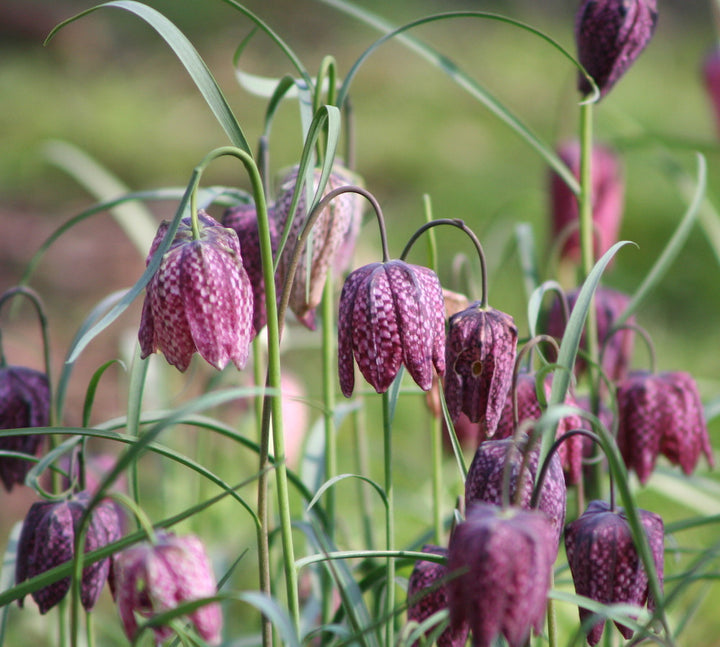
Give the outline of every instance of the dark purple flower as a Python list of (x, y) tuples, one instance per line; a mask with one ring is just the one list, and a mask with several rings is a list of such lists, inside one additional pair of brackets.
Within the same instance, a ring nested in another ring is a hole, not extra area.
[[(265, 296), (265, 287), (260, 249), (256, 209), (254, 204), (242, 204), (226, 210), (222, 217), (222, 225), (232, 229), (237, 233), (242, 253), (242, 263), (252, 286), (253, 298), (253, 327), (255, 336), (265, 326), (267, 319)], [(269, 207), (269, 223), (272, 252), (275, 254), (279, 238), (273, 213), (273, 208)]]
[(714, 116), (718, 133), (720, 133), (720, 47), (716, 46), (707, 54), (703, 61), (702, 70), (702, 76), (706, 92), (710, 101)]
[[(113, 592), (126, 635), (132, 640), (138, 628), (138, 617), (149, 618), (157, 614), (171, 610), (183, 603), (216, 595), (217, 587), (208, 556), (200, 539), (192, 535), (178, 537), (171, 533), (159, 532), (156, 544), (146, 542), (135, 545), (115, 555), (113, 565)], [(189, 618), (202, 639), (212, 646), (221, 642), (222, 618), (221, 609), (219, 603), (208, 603), (189, 614)], [(160, 626), (153, 629), (158, 645), (175, 634), (170, 627)]]
[[(467, 475), (465, 486), (465, 506), (468, 510), (474, 503), (483, 502), (501, 505), (505, 467), (509, 456), (511, 462), (509, 490), (509, 502), (515, 502), (518, 488), (518, 478), (528, 437), (524, 437), (519, 449), (513, 449), (513, 439), (491, 440), (482, 442), (477, 449)], [(565, 519), (567, 491), (561, 463), (558, 454), (553, 454), (537, 503), (538, 509), (547, 516), (554, 533), (556, 551), (559, 543)], [(533, 488), (538, 470), (539, 444), (531, 450), (523, 476), (520, 499), (517, 503), (522, 509), (530, 509)]]
[(428, 269), (397, 260), (374, 263), (361, 267), (350, 274), (344, 284), (339, 303), (338, 334), (339, 378), (343, 394), (349, 398), (354, 388), (354, 357), (363, 376), (379, 394), (388, 390), (403, 363), (419, 387), (427, 392), (432, 386), (433, 366), (441, 376), (445, 367), (444, 343), (445, 339), (444, 306), (441, 286), (435, 273)]
[[(357, 193), (347, 192), (338, 196), (326, 207), (313, 226), (311, 247), (307, 244), (300, 257), (292, 284), (289, 306), (300, 322), (311, 329), (315, 329), (315, 309), (320, 303), (328, 271), (332, 267), (338, 273), (348, 269), (361, 223), (364, 198)], [(278, 261), (278, 274), (280, 285), (284, 282), (294, 250), (295, 244), (305, 226), (308, 217), (304, 189), (302, 190), (287, 242)], [(289, 211), (297, 180), (297, 166), (282, 180), (274, 209), (277, 231), (281, 235), (291, 215)], [(328, 179), (323, 195), (343, 186), (361, 183), (360, 179), (348, 170), (336, 164)], [(321, 170), (314, 170), (315, 191), (321, 177)], [(308, 249), (312, 250), (312, 255), (308, 259)]]
[[(408, 620), (421, 623), (439, 611), (448, 608), (448, 599), (447, 582), (449, 578), (449, 572), (447, 565), (431, 561), (417, 560), (408, 582), (407, 596), (408, 600)], [(469, 629), (467, 623), (462, 623), (459, 627), (447, 627), (437, 639), (437, 646), (442, 647), (463, 647), (466, 643)], [(447, 557), (448, 552), (446, 548), (433, 545), (424, 545), (422, 552)]]
[[(604, 604), (627, 603), (642, 607), (647, 602), (650, 609), (654, 609), (654, 602), (649, 594), (648, 577), (633, 541), (628, 521), (622, 509), (613, 512), (607, 502), (593, 500), (578, 519), (568, 524), (565, 530), (565, 543), (568, 560), (577, 594), (585, 596)], [(662, 519), (656, 514), (642, 510), (637, 510), (646, 532), (660, 584), (663, 580), (664, 530)], [(589, 631), (587, 639), (590, 645), (598, 644), (606, 622), (601, 618)], [(616, 622), (617, 627), (627, 640), (634, 632), (626, 626)], [(581, 622), (592, 615), (590, 610), (579, 608)]]
[[(29, 368), (16, 366), (0, 367), (0, 429), (43, 427), (49, 425), (50, 403), (50, 395), (48, 379), (45, 374)], [(0, 477), (6, 490), (11, 491), (14, 485), (24, 483), (25, 478), (33, 463), (27, 460), (6, 456), (0, 456)], [(44, 436), (40, 435), (8, 436), (4, 435), (0, 437), (0, 450), (16, 452), (34, 456), (40, 452)]]
[(467, 622), (472, 630), (474, 647), (490, 647), (497, 636), (502, 633), (511, 647), (521, 647), (526, 644), (532, 628), (539, 634), (543, 628), (552, 566), (556, 557), (554, 532), (544, 515), (535, 511), (526, 511), (513, 508), (505, 510), (490, 504), (475, 504), (468, 512), (467, 520), (457, 526), (451, 537), (449, 546), (448, 569), (451, 575), (448, 588), (452, 627), (458, 627)]
[[(605, 146), (595, 145), (592, 150), (591, 171), (592, 220), (594, 228), (595, 254), (599, 258), (617, 241), (624, 208), (624, 184), (620, 162), (615, 152)], [(581, 259), (577, 198), (557, 173), (551, 172), (551, 213), (553, 238), (562, 242), (559, 256), (577, 262)], [(580, 141), (572, 140), (562, 145), (558, 151), (558, 155), (569, 168), (575, 177), (579, 179), (580, 171)]]
[(484, 435), (490, 438), (494, 433), (511, 385), (516, 353), (518, 332), (512, 316), (495, 309), (480, 307), (480, 302), (474, 302), (470, 307), (450, 317), (446, 346), (446, 370), (444, 388), (448, 410), (453, 421), (457, 420), (461, 412), (465, 413), (472, 422), (480, 422)]
[[(143, 358), (158, 350), (162, 351), (169, 363), (184, 371), (188, 368), (193, 354), (197, 352), (211, 365), (221, 371), (230, 360), (240, 369), (246, 365), (252, 333), (253, 305), (252, 288), (242, 262), (238, 237), (234, 231), (223, 226), (203, 212), (199, 212), (200, 238), (194, 241), (190, 218), (183, 219), (172, 243), (156, 273), (147, 284), (139, 333), (139, 337)], [(160, 227), (153, 242), (147, 259), (148, 263), (160, 244), (169, 226), (165, 221)]]
[[(73, 559), (76, 534), (79, 522), (90, 500), (90, 493), (84, 491), (67, 500), (58, 502), (46, 501), (37, 502), (32, 505), (24, 521), (19, 540), (16, 565), (16, 584), (22, 582)], [(108, 500), (99, 503), (91, 512), (87, 528), (85, 547), (85, 553), (96, 550), (119, 539), (121, 534), (121, 524), (115, 506)], [(81, 582), (81, 601), (85, 609), (89, 611), (95, 605), (109, 573), (111, 559), (107, 558), (84, 567)], [(71, 578), (65, 577), (36, 591), (31, 594), (43, 614), (60, 602), (69, 590)]]
[[(646, 47), (653, 35), (657, 21), (657, 0), (582, 0), (576, 16), (575, 33), (579, 60), (598, 86), (601, 97), (605, 96)], [(584, 96), (593, 90), (583, 74), (578, 75), (578, 88)]]
[[(630, 302), (630, 297), (622, 292), (599, 285), (594, 296), (598, 336), (601, 352), (601, 364), (604, 372), (609, 380), (614, 381), (620, 380), (626, 375), (633, 351), (635, 334), (634, 329), (623, 327), (610, 335), (615, 322), (624, 311)], [(564, 333), (566, 323), (559, 303), (555, 300), (548, 315), (547, 329), (550, 335), (560, 338)], [(567, 293), (567, 301), (571, 312), (581, 289), (578, 288)], [(579, 354), (576, 360), (575, 371), (579, 377), (586, 369), (587, 363)], [(587, 351), (586, 334), (584, 330), (579, 344), (582, 350)], [(634, 315), (628, 318), (626, 323), (630, 325), (635, 323)]]
[(691, 474), (697, 465), (700, 455), (704, 453), (711, 467), (714, 463), (703, 408), (695, 381), (687, 372), (668, 372), (657, 374), (641, 371), (632, 373), (618, 385), (617, 394), (619, 425), (617, 443), (628, 469), (634, 469), (643, 484), (648, 480), (654, 468), (658, 455), (662, 454), (673, 464), (680, 465), (685, 474)]

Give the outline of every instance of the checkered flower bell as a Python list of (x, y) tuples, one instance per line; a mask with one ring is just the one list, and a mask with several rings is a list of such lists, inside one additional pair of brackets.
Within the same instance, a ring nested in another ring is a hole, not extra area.
[(492, 437), (497, 426), (506, 398), (511, 386), (517, 346), (517, 328), (511, 316), (493, 308), (482, 308), (479, 302), (475, 302), (466, 309), (450, 317), (446, 346), (446, 370), (444, 382), (445, 397), (451, 418), (456, 422), (461, 412), (466, 414), (471, 422), (479, 422), (485, 437)]
[[(518, 450), (512, 450), (513, 443), (512, 439), (490, 440), (482, 442), (477, 449), (467, 475), (465, 485), (465, 506), (468, 510), (474, 503), (483, 502), (501, 505), (505, 467), (509, 457), (511, 461), (509, 491), (509, 500), (514, 502), (518, 488), (518, 481), (527, 439), (525, 436)], [(560, 538), (565, 520), (567, 491), (561, 463), (557, 453), (552, 458), (537, 503), (538, 509), (546, 515), (554, 532), (556, 551), (559, 544)], [(536, 446), (530, 453), (522, 481), (519, 506), (524, 509), (530, 509), (532, 494), (537, 473), (540, 447)]]
[[(147, 284), (139, 332), (142, 359), (160, 349), (168, 362), (184, 372), (188, 368), (193, 354), (197, 352), (216, 369), (222, 370), (231, 360), (239, 370), (246, 365), (253, 331), (253, 292), (247, 273), (243, 267), (238, 237), (234, 231), (223, 226), (203, 212), (199, 212), (200, 238), (194, 241), (190, 218), (183, 219), (172, 243), (156, 273)], [(169, 226), (165, 221), (160, 227), (152, 244), (147, 264), (159, 246)]]
[[(657, 0), (583, 0), (576, 15), (575, 34), (579, 60), (598, 86), (601, 97), (605, 96), (634, 62), (652, 38), (657, 22)], [(583, 74), (578, 75), (578, 89), (585, 96), (593, 90)]]
[[(451, 576), (446, 564), (422, 560), (416, 561), (408, 583), (407, 596), (409, 605), (407, 615), (409, 621), (414, 621), (420, 624), (439, 611), (448, 608), (448, 598), (447, 583)], [(466, 644), (469, 629), (465, 622), (456, 627), (448, 626), (437, 639), (437, 647), (462, 647)], [(448, 552), (447, 548), (433, 545), (424, 545), (422, 552), (447, 557)]]
[[(26, 367), (14, 366), (0, 367), (0, 429), (43, 427), (49, 425), (50, 403), (50, 395), (48, 379), (45, 374)], [(19, 458), (0, 455), (0, 479), (8, 493), (17, 484), (22, 484), (33, 463)], [(0, 439), (0, 450), (16, 452), (34, 456), (40, 452), (44, 437), (39, 435), (9, 436), (3, 435)]]
[(345, 281), (339, 303), (338, 334), (339, 378), (343, 394), (349, 398), (354, 388), (354, 359), (367, 382), (379, 393), (386, 392), (403, 364), (420, 388), (426, 391), (432, 387), (433, 367), (441, 376), (445, 368), (445, 325), (442, 289), (436, 274), (429, 269), (398, 260), (368, 264), (352, 272)]
[[(167, 532), (159, 532), (156, 544), (146, 542), (134, 545), (114, 556), (112, 588), (125, 633), (131, 641), (138, 630), (138, 618), (150, 618), (157, 614), (172, 610), (182, 603), (213, 596), (217, 593), (217, 587), (208, 556), (200, 539), (193, 535), (179, 537)], [(198, 608), (189, 614), (189, 619), (202, 639), (212, 646), (221, 643), (222, 615), (219, 603), (209, 603)], [(153, 628), (158, 646), (175, 634), (169, 626), (159, 626)]]
[(617, 386), (617, 396), (619, 425), (617, 442), (626, 466), (636, 472), (641, 482), (646, 483), (653, 471), (658, 455), (664, 455), (672, 464), (679, 465), (685, 474), (692, 474), (702, 453), (712, 467), (714, 463), (703, 408), (695, 380), (687, 372), (669, 372), (654, 374), (643, 371), (632, 372)]
[[(585, 596), (604, 604), (625, 603), (654, 608), (654, 602), (649, 592), (648, 577), (633, 541), (628, 521), (622, 509), (613, 511), (608, 503), (601, 501), (592, 501), (580, 517), (565, 527), (565, 544), (568, 561), (577, 594)], [(664, 536), (663, 520), (656, 514), (639, 509), (640, 518), (646, 532), (659, 580), (663, 582)], [(587, 637), (588, 642), (592, 647), (599, 642), (606, 622), (601, 618), (590, 630)], [(634, 632), (626, 626), (616, 622), (617, 627), (627, 640)], [(589, 610), (580, 607), (579, 614), (582, 623), (592, 615)]]
[[(91, 498), (89, 492), (83, 491), (64, 501), (41, 501), (33, 504), (24, 520), (18, 544), (16, 563), (16, 584), (20, 583), (73, 559), (76, 534), (79, 522)], [(102, 501), (92, 510), (86, 535), (85, 552), (91, 552), (118, 540), (121, 535), (121, 522), (116, 508), (110, 500)], [(111, 559), (107, 558), (86, 566), (83, 570), (81, 584), (81, 603), (88, 612), (93, 608), (109, 575)], [(43, 614), (56, 605), (64, 598), (70, 588), (71, 578), (65, 577), (33, 592), (32, 597)], [(21, 598), (19, 604), (24, 605)]]
[[(332, 268), (335, 272), (340, 273), (348, 269), (361, 223), (364, 197), (352, 192), (347, 192), (336, 197), (323, 211), (312, 227), (312, 248), (308, 243), (302, 251), (293, 280), (289, 302), (289, 307), (301, 323), (311, 329), (315, 329), (315, 310), (321, 300), (328, 271)], [(278, 277), (282, 286), (288, 271), (295, 244), (307, 221), (306, 201), (303, 188), (292, 223), (288, 239), (278, 262)], [(274, 209), (277, 230), (281, 235), (290, 217), (289, 211), (297, 180), (298, 168), (293, 168), (281, 182)], [(336, 164), (328, 179), (323, 195), (343, 186), (362, 183), (360, 179), (350, 171)], [(314, 173), (316, 188), (321, 176), (321, 169), (316, 169)]]
[(448, 589), (452, 627), (458, 627), (467, 622), (471, 628), (474, 647), (490, 647), (501, 633), (511, 647), (522, 647), (529, 638), (531, 630), (540, 633), (543, 629), (552, 567), (556, 557), (554, 532), (543, 513), (512, 508), (504, 510), (491, 504), (476, 504), (468, 510), (467, 520), (457, 526), (450, 539), (448, 554), (448, 571), (459, 576), (450, 578)]

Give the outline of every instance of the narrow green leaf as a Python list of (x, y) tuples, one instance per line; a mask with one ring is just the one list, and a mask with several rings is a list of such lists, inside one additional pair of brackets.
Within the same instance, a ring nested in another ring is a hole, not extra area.
[(350, 478), (361, 480), (371, 485), (379, 495), (386, 509), (388, 505), (388, 501), (387, 496), (384, 490), (378, 483), (371, 479), (362, 475), (346, 473), (347, 474), (338, 475), (327, 481), (320, 487), (312, 499), (307, 505), (306, 510), (310, 510), (326, 491), (340, 481)]

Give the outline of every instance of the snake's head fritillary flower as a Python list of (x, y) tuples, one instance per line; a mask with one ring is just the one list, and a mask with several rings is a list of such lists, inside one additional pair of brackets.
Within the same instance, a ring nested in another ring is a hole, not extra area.
[(539, 634), (543, 628), (552, 566), (556, 558), (555, 533), (543, 513), (512, 508), (505, 510), (491, 504), (475, 504), (468, 512), (467, 519), (456, 527), (451, 537), (448, 552), (448, 569), (453, 575), (448, 584), (448, 588), (452, 627), (458, 627), (467, 621), (472, 632), (474, 647), (490, 647), (501, 633), (511, 647), (522, 647), (529, 638), (532, 629)]
[[(591, 175), (592, 216), (596, 256), (600, 257), (617, 241), (624, 208), (624, 181), (620, 162), (616, 153), (609, 148), (601, 145), (595, 145), (592, 150)], [(576, 196), (557, 173), (552, 172), (550, 183), (552, 234), (555, 240), (563, 239), (560, 251), (561, 258), (579, 262), (581, 254), (578, 224), (578, 204)], [(579, 141), (572, 140), (560, 146), (557, 153), (577, 179), (580, 174), (580, 155), (581, 151)]]
[[(254, 204), (250, 203), (227, 208), (222, 217), (222, 224), (236, 232), (242, 252), (242, 263), (252, 287), (253, 299), (253, 329), (256, 336), (267, 322), (265, 294), (265, 286), (260, 248), (256, 208)], [(272, 206), (268, 207), (269, 217), (268, 221), (270, 233), (272, 253), (275, 254), (279, 238)]]
[(712, 467), (714, 463), (703, 408), (695, 380), (687, 372), (667, 372), (656, 374), (643, 371), (635, 371), (618, 384), (617, 394), (619, 425), (617, 442), (626, 466), (636, 472), (641, 482), (646, 483), (655, 467), (657, 457), (662, 454), (673, 464), (680, 466), (685, 474), (692, 474), (702, 453)]
[[(315, 310), (321, 300), (327, 274), (331, 267), (338, 273), (345, 271), (349, 266), (361, 223), (364, 198), (355, 192), (347, 192), (338, 196), (327, 205), (313, 226), (311, 240), (302, 251), (295, 273), (290, 294), (289, 307), (302, 324), (311, 329), (315, 329)], [(304, 189), (295, 212), (287, 241), (278, 263), (278, 275), (281, 286), (289, 269), (295, 244), (308, 219)], [(289, 211), (298, 178), (298, 167), (291, 170), (281, 182), (274, 209), (277, 230), (281, 236), (291, 215)], [(360, 178), (340, 165), (335, 164), (326, 184), (323, 195), (343, 186), (361, 184)], [(321, 170), (317, 168), (314, 172), (315, 192), (321, 177)]]
[(451, 418), (457, 420), (461, 412), (466, 414), (471, 422), (480, 422), (484, 435), (489, 438), (494, 434), (512, 381), (512, 376), (516, 355), (518, 331), (512, 316), (493, 308), (484, 308), (476, 301), (466, 309), (450, 317), (446, 346), (445, 398)]
[[(89, 492), (83, 491), (64, 501), (41, 501), (33, 504), (24, 520), (18, 544), (16, 567), (16, 584), (20, 583), (73, 559), (76, 534), (79, 522), (84, 513), (91, 498)], [(121, 522), (116, 508), (108, 499), (94, 507), (90, 515), (85, 544), (85, 552), (91, 552), (119, 539), (121, 535)], [(93, 609), (110, 571), (110, 557), (86, 566), (83, 570), (81, 584), (81, 602), (86, 610)], [(60, 602), (68, 592), (71, 582), (70, 577), (65, 577), (35, 591), (31, 595), (43, 614)], [(22, 607), (22, 599), (18, 602)]]
[[(207, 554), (201, 540), (193, 535), (178, 537), (171, 533), (163, 532), (157, 534), (157, 543), (153, 544), (146, 542), (135, 545), (115, 555), (113, 565), (113, 593), (126, 635), (132, 640), (138, 628), (138, 618), (150, 618), (157, 614), (172, 610), (182, 603), (213, 596), (217, 593), (217, 586)], [(212, 602), (199, 607), (187, 616), (202, 639), (212, 646), (221, 642), (222, 616), (219, 604)], [(174, 635), (173, 629), (166, 626), (153, 627), (158, 645)]]
[(354, 388), (354, 360), (367, 381), (380, 394), (387, 390), (403, 364), (421, 389), (427, 391), (432, 387), (433, 365), (440, 376), (445, 369), (445, 325), (442, 289), (437, 275), (429, 269), (398, 260), (368, 264), (352, 272), (345, 281), (339, 303), (338, 334), (339, 378), (343, 394), (349, 398)]
[[(608, 503), (601, 501), (592, 501), (580, 517), (567, 525), (565, 532), (565, 543), (568, 560), (577, 594), (585, 596), (604, 604), (625, 603), (654, 608), (654, 602), (649, 592), (648, 577), (633, 540), (627, 518), (622, 510), (613, 511)], [(658, 515), (639, 509), (640, 519), (645, 529), (654, 563), (661, 585), (663, 580), (664, 538), (664, 528), (662, 520)], [(590, 645), (598, 644), (606, 623), (601, 618), (589, 631), (587, 638)], [(634, 632), (626, 626), (616, 622), (617, 627), (627, 640)], [(581, 622), (592, 615), (588, 609), (579, 608)]]
[[(510, 464), (509, 501), (515, 501), (519, 486), (521, 491), (517, 503), (522, 509), (530, 509), (532, 494), (537, 473), (540, 448), (536, 446), (530, 451), (520, 487), (518, 482), (527, 440), (525, 436), (519, 447), (515, 448), (512, 439), (490, 440), (482, 442), (477, 449), (467, 475), (465, 485), (465, 506), (468, 510), (474, 503), (483, 502), (501, 505), (504, 476), (508, 459)], [(567, 489), (560, 460), (556, 452), (552, 458), (537, 503), (537, 508), (547, 516), (553, 530), (557, 549), (565, 520), (566, 510)]]
[[(598, 86), (601, 97), (605, 96), (634, 62), (652, 38), (657, 22), (657, 0), (583, 0), (576, 15), (575, 34), (579, 60)], [(583, 95), (589, 94), (593, 89), (583, 74), (578, 75), (578, 88)]]
[[(50, 403), (49, 381), (46, 374), (26, 367), (14, 366), (5, 366), (0, 369), (0, 429), (43, 427), (49, 425)], [(22, 484), (33, 463), (19, 458), (1, 456), (0, 461), (0, 479), (8, 493), (17, 484)], [(33, 456), (38, 454), (42, 446), (43, 436), (34, 434), (19, 436), (0, 436), (0, 450), (17, 452)]]
[[(439, 611), (448, 608), (448, 596), (447, 585), (450, 575), (447, 565), (433, 561), (417, 560), (408, 582), (407, 596), (408, 600), (408, 620), (421, 623)], [(467, 643), (468, 627), (466, 622), (457, 627), (448, 626), (437, 639), (437, 646), (442, 647), (462, 647)], [(448, 549), (433, 545), (425, 545), (421, 552), (447, 557)]]
[[(139, 333), (140, 344), (143, 358), (160, 349), (168, 362), (184, 372), (188, 368), (193, 354), (197, 352), (216, 369), (222, 370), (231, 360), (239, 370), (246, 365), (253, 328), (253, 293), (247, 273), (243, 267), (238, 235), (232, 230), (223, 226), (203, 212), (199, 212), (200, 237), (195, 241), (190, 218), (182, 219), (175, 236), (158, 269), (147, 285)], [(152, 244), (147, 264), (159, 246), (170, 224), (165, 221), (160, 227)]]
[(709, 98), (715, 119), (718, 132), (720, 133), (720, 47), (715, 46), (705, 57), (702, 66), (702, 77), (707, 94)]

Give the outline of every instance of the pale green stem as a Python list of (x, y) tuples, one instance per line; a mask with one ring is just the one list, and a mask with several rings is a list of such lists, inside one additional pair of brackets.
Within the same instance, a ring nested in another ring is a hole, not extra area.
[(86, 612), (85, 616), (86, 632), (86, 643), (87, 647), (95, 647), (95, 642), (94, 625), (92, 612)]
[[(388, 510), (386, 528), (386, 549), (389, 551), (393, 550), (394, 542), (394, 499), (392, 473), (392, 427), (390, 411), (390, 398), (386, 391), (382, 396), (384, 448), (384, 465), (385, 489)], [(386, 647), (394, 646), (394, 618), (393, 611), (395, 603), (395, 563), (393, 558), (387, 558), (386, 573), (387, 580), (385, 605), (386, 631)]]

